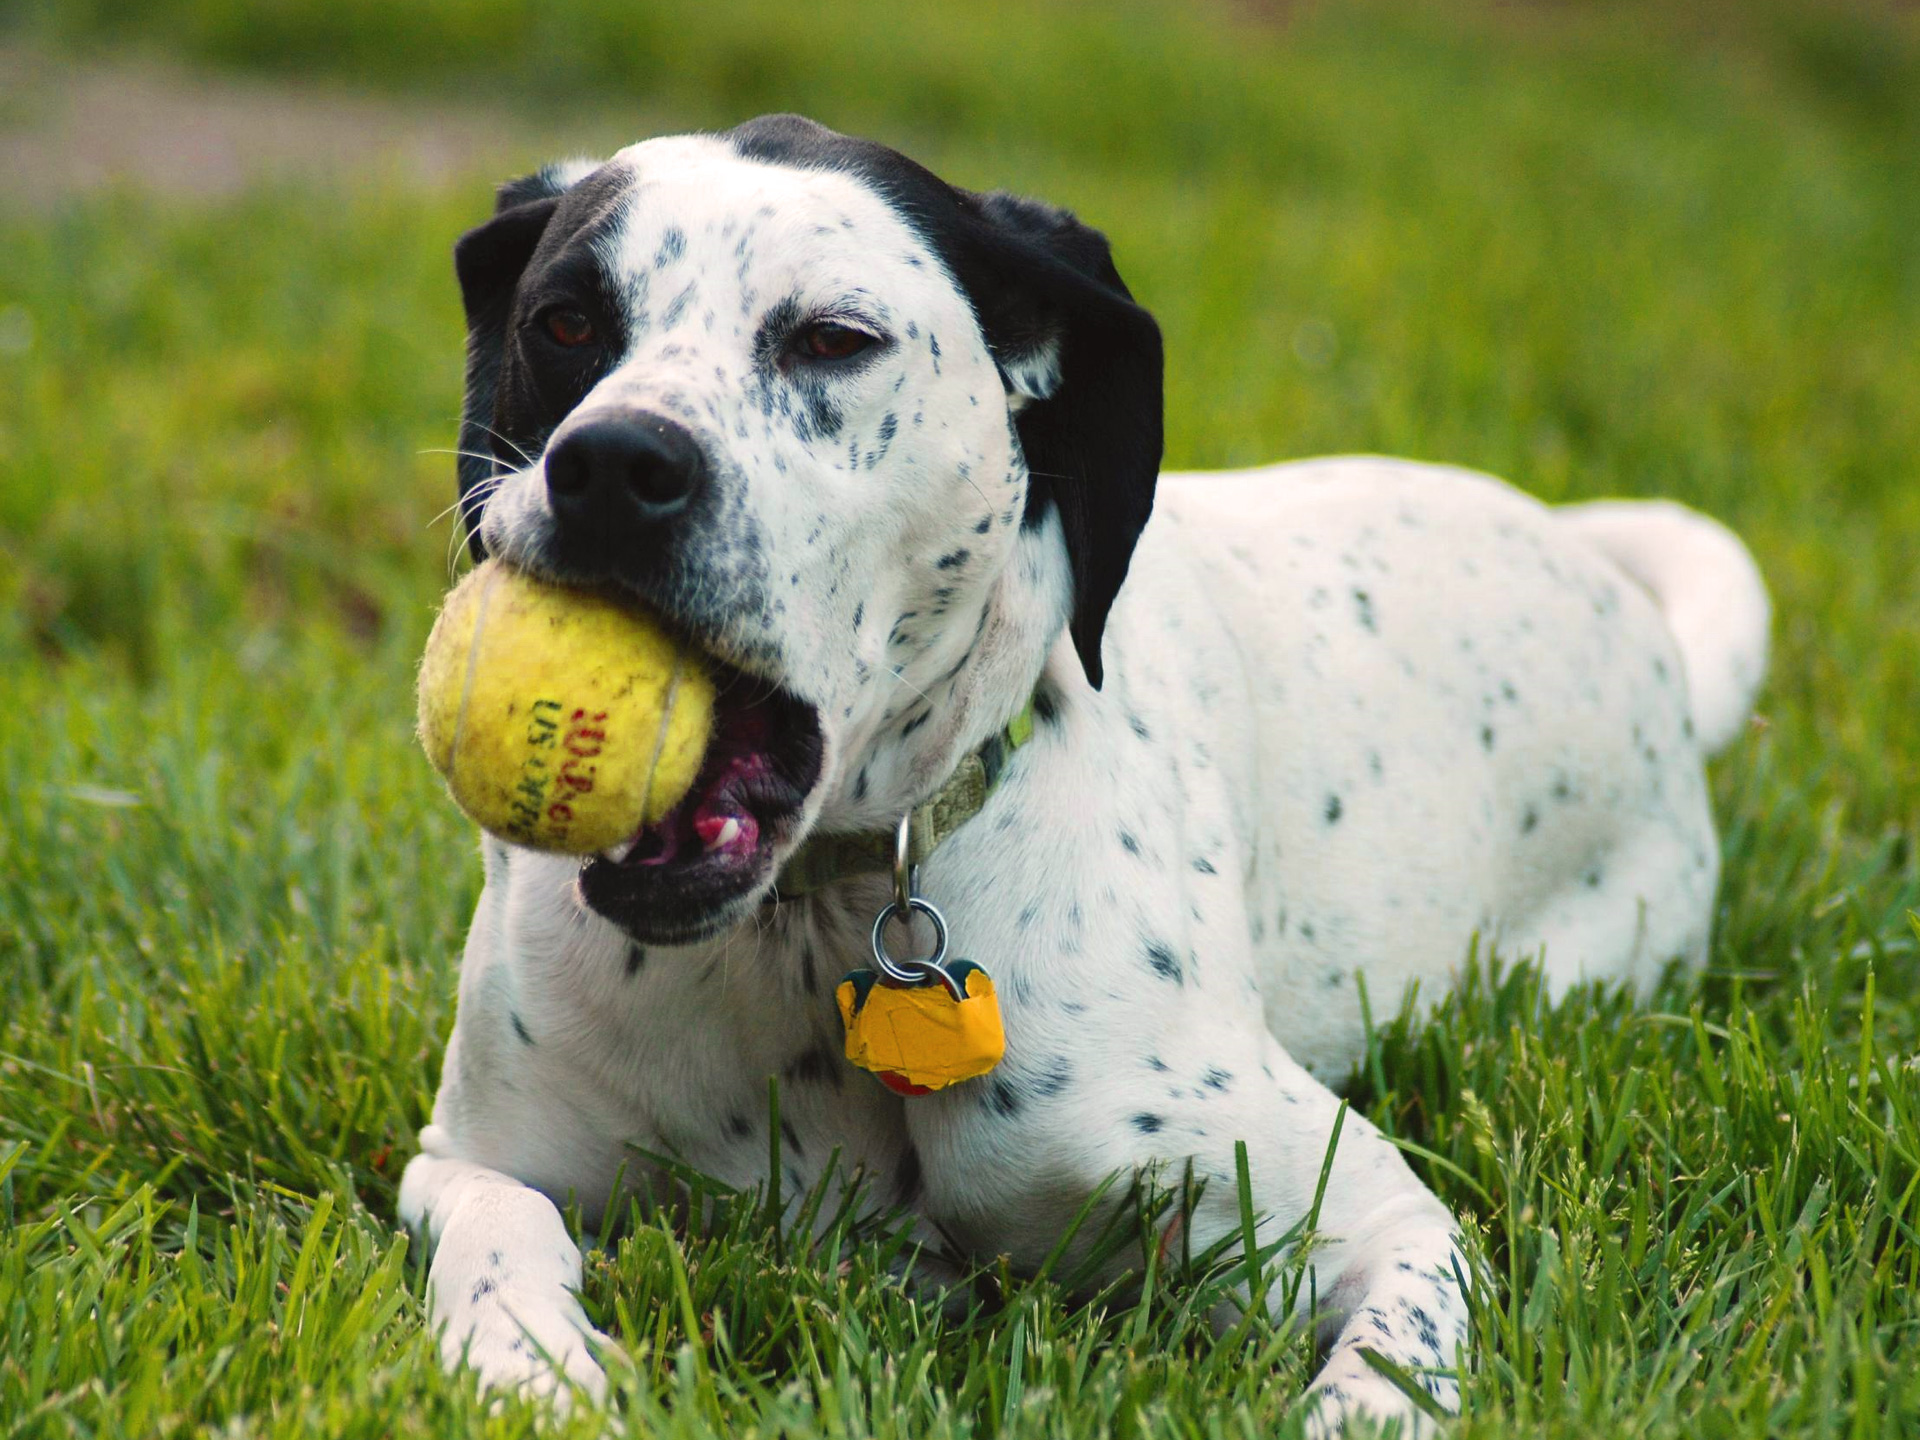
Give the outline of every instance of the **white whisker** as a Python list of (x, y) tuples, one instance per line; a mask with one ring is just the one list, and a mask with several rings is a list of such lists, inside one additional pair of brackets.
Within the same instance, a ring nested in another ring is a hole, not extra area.
[[(502, 471), (484, 479), (433, 518), (429, 526), (457, 511), (477, 517), (502, 482), (515, 472)], [(463, 525), (449, 526), (445, 564), (449, 585), (457, 576), (460, 553), (466, 548), (464, 544)]]
[(895, 665), (887, 667), (893, 679), (904, 685), (911, 690), (920, 698), (931, 704), (933, 703), (931, 695), (921, 687), (906, 678), (903, 672), (903, 667)]
[(537, 463), (537, 457), (531, 455), (518, 443), (489, 426), (476, 421), (476, 426), (495, 439), (512, 448), (528, 467)]
[(435, 447), (425, 447), (415, 453), (423, 455), (448, 455), (479, 460), (495, 466), (502, 465), (501, 457), (491, 453), (479, 452), (457, 448)]

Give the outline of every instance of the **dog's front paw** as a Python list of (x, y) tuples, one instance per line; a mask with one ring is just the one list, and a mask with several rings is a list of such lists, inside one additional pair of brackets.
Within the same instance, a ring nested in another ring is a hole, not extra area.
[(578, 1389), (598, 1404), (604, 1397), (608, 1382), (595, 1353), (614, 1344), (593, 1326), (573, 1293), (558, 1286), (517, 1286), (488, 1275), (455, 1277), (431, 1276), (431, 1303), (435, 1322), (440, 1324), (439, 1351), (449, 1371), (468, 1364), (484, 1390), (518, 1389), (529, 1394), (552, 1397), (555, 1408), (566, 1410)]
[(1394, 1440), (1430, 1440), (1438, 1433), (1435, 1423), (1409, 1403), (1388, 1385), (1384, 1391), (1361, 1398), (1350, 1395), (1337, 1386), (1311, 1391), (1301, 1401), (1307, 1412), (1302, 1434), (1309, 1440), (1358, 1440), (1362, 1437), (1390, 1437)]
[[(1366, 1365), (1356, 1352), (1339, 1352), (1303, 1396), (1300, 1403), (1306, 1414), (1304, 1433), (1308, 1440), (1334, 1440), (1343, 1436), (1391, 1436), (1398, 1440), (1430, 1440), (1442, 1430), (1436, 1420), (1387, 1376)], [(1448, 1376), (1422, 1377), (1415, 1381), (1424, 1388), (1438, 1409), (1450, 1412), (1458, 1407), (1458, 1384)]]

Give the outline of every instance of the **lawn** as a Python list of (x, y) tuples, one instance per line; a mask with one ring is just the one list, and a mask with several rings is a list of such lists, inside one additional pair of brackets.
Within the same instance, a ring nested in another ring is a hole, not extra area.
[[(1662, 7), (964, 6), (902, 24), (877, 0), (713, 6), (386, 0), (15, 0), (0, 17), (54, 47), (160, 46), (199, 62), (461, 98), (616, 138), (789, 107), (894, 141), (958, 182), (1021, 189), (1070, 204), (1112, 236), (1124, 275), (1167, 331), (1169, 463), (1200, 467), (1349, 449), (1387, 451), (1493, 469), (1550, 498), (1671, 495), (1722, 516), (1750, 540), (1775, 593), (1776, 665), (1753, 730), (1713, 766), (1727, 865), (1713, 966), (1637, 1008), (1603, 991), (1544, 1006), (1523, 971), (1479, 982), (1430, 1017), (1389, 1022), (1350, 1094), (1470, 1225), (1485, 1273), (1462, 1435), (1900, 1436), (1920, 1424), (1920, 853), (1920, 22), (1874, 9), (1713, 5), (1678, 19)], [(411, 671), (447, 573), (461, 336), (448, 246), (488, 205), (492, 172), (429, 190), (376, 174), (340, 186), (268, 185), (208, 209), (127, 192), (0, 219), (0, 1431), (23, 1435), (521, 1433), (526, 1407), (489, 1412), (438, 1368), (422, 1321), (423, 1261), (395, 1226), (395, 1183), (429, 1105), (479, 868), (474, 843), (411, 742)], [(1247, 1435), (1282, 1433), (1311, 1361), (1302, 1337), (1254, 1323), (1217, 1342), (1196, 1318), (1211, 1281), (1176, 1275), (1089, 1299), (1064, 1275), (983, 1274), (964, 1317), (916, 1305), (885, 1278), (889, 1238), (850, 1224), (808, 1247), (743, 1201), (676, 1231), (641, 1219), (590, 1260), (586, 1304), (624, 1343), (615, 1399), (627, 1430), (692, 1436)]]

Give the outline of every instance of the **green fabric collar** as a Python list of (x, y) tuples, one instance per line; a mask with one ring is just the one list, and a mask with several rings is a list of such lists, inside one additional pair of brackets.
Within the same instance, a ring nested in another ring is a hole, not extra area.
[[(1032, 697), (1001, 731), (963, 758), (950, 777), (935, 794), (912, 811), (909, 864), (917, 866), (941, 844), (980, 812), (999, 782), (1010, 757), (1032, 737), (1034, 720)], [(776, 892), (783, 900), (805, 896), (853, 873), (891, 873), (894, 861), (895, 832), (891, 826), (884, 831), (812, 836), (787, 860), (776, 881)]]

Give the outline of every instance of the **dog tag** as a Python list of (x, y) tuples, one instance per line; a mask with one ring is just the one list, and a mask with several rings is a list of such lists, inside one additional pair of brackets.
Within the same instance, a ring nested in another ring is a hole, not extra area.
[(908, 1096), (924, 1095), (991, 1071), (1004, 1055), (1005, 1041), (1000, 1009), (992, 980), (982, 968), (963, 959), (944, 967), (959, 991), (958, 996), (934, 972), (910, 983), (901, 983), (869, 970), (856, 970), (842, 979), (835, 992), (846, 1033), (845, 1056), (850, 1062), (873, 1073), (893, 1092)]

